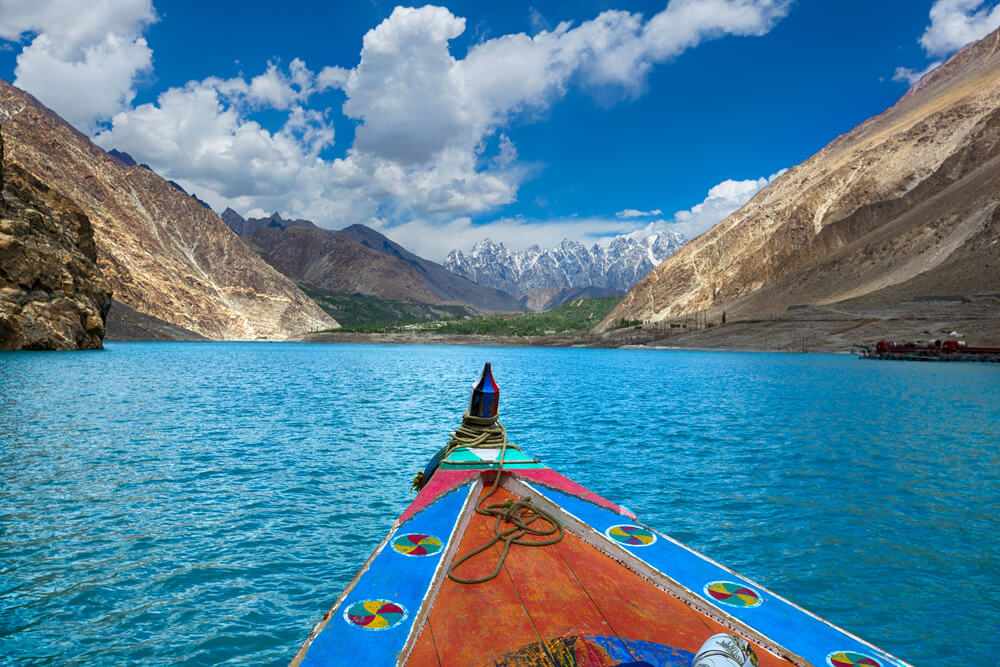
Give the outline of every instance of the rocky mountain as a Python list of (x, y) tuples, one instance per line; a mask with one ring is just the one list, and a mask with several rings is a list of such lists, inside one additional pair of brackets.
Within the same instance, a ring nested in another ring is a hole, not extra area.
[[(151, 167), (146, 163), (139, 164), (129, 153), (112, 148), (106, 153), (125, 167), (131, 167), (138, 166), (146, 169), (152, 171)], [(180, 184), (172, 180), (167, 180), (167, 183), (183, 194), (190, 196), (198, 203), (205, 208), (211, 209), (210, 205), (195, 195), (186, 191)]]
[(128, 167), (139, 166), (132, 156), (129, 153), (112, 148), (111, 150), (107, 151), (108, 155), (114, 158), (124, 166)]
[(8, 159), (43, 183), (73, 200), (89, 219), (93, 227), (99, 265), (116, 298), (137, 311), (213, 339), (283, 338), (314, 330), (335, 327), (336, 323), (292, 282), (261, 259), (224, 225), (218, 216), (147, 168), (127, 164), (107, 154), (28, 94), (0, 80), (0, 119), (6, 132)]
[(999, 31), (969, 46), (923, 78), (893, 107), (832, 142), (809, 160), (775, 180), (738, 211), (680, 250), (636, 286), (602, 324), (605, 329), (615, 320), (665, 320), (698, 312), (746, 319), (773, 316), (795, 306), (851, 303), (860, 306), (928, 303), (945, 297), (960, 302), (984, 293), (1000, 293), (1000, 35)]
[(556, 308), (564, 304), (582, 299), (586, 300), (603, 299), (620, 299), (627, 293), (623, 290), (619, 290), (610, 288), (594, 287), (582, 287), (578, 288), (569, 288), (561, 290), (544, 305), (544, 310)]
[(334, 293), (356, 293), (388, 299), (434, 304), (464, 304), (483, 311), (514, 311), (523, 309), (518, 301), (500, 290), (482, 286), (448, 271), (440, 265), (415, 255), (374, 230), (362, 225), (353, 225), (341, 230), (325, 230), (306, 220), (286, 220), (276, 213), (269, 218), (245, 219), (229, 208), (222, 216), (227, 225), (279, 271), (297, 281)]
[(97, 253), (91, 221), (76, 204), (50, 188), (16, 164), (5, 165), (3, 137), (0, 133), (0, 349), (97, 349), (102, 347), (107, 313), (111, 303), (110, 290), (97, 265)]
[(664, 259), (678, 250), (685, 240), (678, 234), (669, 232), (644, 236), (626, 235), (615, 237), (607, 245), (595, 244), (589, 248), (580, 242), (565, 240), (557, 247), (546, 249), (534, 246), (522, 251), (512, 251), (503, 244), (487, 239), (476, 243), (468, 254), (453, 249), (446, 258), (445, 267), (480, 284), (497, 288), (524, 299), (532, 309), (545, 309), (566, 301), (563, 292), (580, 288), (594, 287), (625, 292)]

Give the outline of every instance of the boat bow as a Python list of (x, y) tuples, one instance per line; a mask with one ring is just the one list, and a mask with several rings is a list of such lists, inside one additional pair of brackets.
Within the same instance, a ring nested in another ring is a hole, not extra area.
[[(899, 667), (906, 663), (648, 526), (627, 509), (566, 478), (509, 442), (496, 417), (500, 391), (489, 368), (483, 370), (489, 397), (476, 399), (476, 388), (462, 427), (418, 480), (419, 493), (303, 645), (292, 665), (537, 665), (644, 665), (684, 667), (732, 667), (784, 665)], [(483, 508), (528, 508), (518, 519)], [(538, 521), (538, 516), (558, 526), (559, 539)], [(523, 523), (534, 527), (516, 532)]]

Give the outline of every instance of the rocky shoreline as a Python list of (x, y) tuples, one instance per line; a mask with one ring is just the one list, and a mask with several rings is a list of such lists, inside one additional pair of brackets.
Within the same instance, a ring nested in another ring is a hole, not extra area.
[(91, 221), (77, 205), (39, 180), (15, 163), (4, 164), (4, 143), (0, 134), (0, 350), (55, 350), (100, 349), (105, 332), (105, 321), (111, 301), (111, 291), (97, 264), (98, 256)]
[(513, 347), (601, 347), (599, 338), (588, 336), (511, 336), (443, 334), (423, 332), (388, 333), (325, 332), (307, 335), (297, 340), (308, 343), (333, 343), (410, 344), (506, 346)]
[(160, 319), (140, 312), (125, 304), (113, 299), (107, 319), (107, 328), (105, 340), (110, 341), (205, 341), (210, 340), (196, 333)]
[(743, 320), (699, 328), (664, 325), (637, 326), (601, 334), (586, 333), (537, 336), (452, 335), (425, 332), (375, 333), (327, 332), (303, 336), (300, 341), (317, 343), (353, 343), (622, 348), (665, 349), (683, 349), (846, 353), (888, 338), (902, 341), (959, 338), (975, 345), (1000, 346), (1000, 295), (981, 295), (977, 297), (957, 297), (952, 300), (916, 301), (890, 306), (862, 302), (828, 307), (817, 306), (795, 309), (783, 317), (763, 320)]

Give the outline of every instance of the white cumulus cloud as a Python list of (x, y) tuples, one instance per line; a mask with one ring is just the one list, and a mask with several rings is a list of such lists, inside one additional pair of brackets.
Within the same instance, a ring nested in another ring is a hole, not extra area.
[(621, 218), (636, 218), (661, 216), (663, 212), (661, 209), (644, 210), (634, 209), (625, 209), (616, 213), (616, 217)]
[[(249, 81), (242, 79), (210, 79), (167, 90), (155, 101), (115, 115), (109, 128), (95, 136), (96, 143), (108, 149), (118, 148), (149, 164), (165, 177), (177, 180), (213, 204), (242, 203), (248, 208), (270, 203), (285, 205), (298, 183), (323, 164), (317, 155), (334, 141), (334, 131), (322, 112), (293, 106), (282, 129), (272, 133), (246, 115), (252, 105), (268, 101), (273, 106), (279, 102), (252, 88), (255, 77)], [(264, 75), (274, 81), (285, 77), (270, 66)], [(282, 97), (281, 105), (295, 103), (294, 97)]]
[(912, 86), (924, 76), (942, 64), (942, 58), (950, 55), (968, 44), (983, 38), (1000, 26), (1000, 3), (995, 0), (935, 0), (929, 12), (930, 23), (920, 39), (920, 43), (928, 57), (938, 58), (922, 69), (905, 67), (897, 67), (892, 79)]
[[(466, 20), (443, 7), (399, 8), (364, 36), (358, 61), (353, 67), (327, 66), (313, 72), (301, 59), (269, 63), (262, 73), (226, 79), (211, 77), (161, 92), (156, 102), (130, 107), (136, 75), (151, 65), (151, 52), (140, 34), (156, 17), (150, 0), (98, 0), (88, 3), (39, 0), (40, 11), (0, 19), (0, 35), (9, 39), (39, 33), (20, 56), (25, 85), (81, 127), (96, 132), (95, 140), (104, 147), (125, 150), (218, 208), (229, 206), (244, 212), (275, 210), (334, 228), (359, 221), (398, 231), (436, 225), (442, 236), (481, 226), (467, 221), (516, 201), (521, 184), (541, 167), (520, 160), (517, 147), (506, 131), (513, 121), (533, 122), (573, 86), (625, 96), (641, 95), (649, 70), (708, 40), (730, 35), (764, 35), (789, 12), (790, 0), (673, 0), (651, 17), (628, 11), (606, 11), (582, 23), (563, 22), (533, 34), (509, 34), (475, 43), (461, 58), (452, 53), (451, 41), (466, 32)], [(334, 140), (332, 110), (312, 107), (316, 94), (335, 87), (344, 93), (343, 115), (358, 122), (353, 143), (339, 159), (324, 157)], [(580, 234), (599, 236), (622, 222), (613, 219), (588, 223), (574, 219), (551, 222), (557, 236), (564, 225), (580, 224)], [(55, 34), (66, 35), (71, 47), (32, 70), (30, 52), (55, 54)], [(492, 224), (541, 238), (543, 224), (507, 219)], [(254, 118), (263, 109), (285, 113), (283, 127), (269, 130)], [(56, 85), (69, 77), (68, 66), (96, 69), (92, 77), (73, 72), (82, 83)], [(83, 105), (78, 86), (107, 91)]]
[(693, 239), (709, 230), (752, 199), (759, 191), (787, 171), (782, 169), (769, 177), (741, 180), (727, 179), (710, 188), (704, 200), (691, 208), (675, 212), (670, 219), (653, 221), (633, 232), (643, 236), (664, 231), (674, 231), (689, 239)]
[(486, 137), (508, 123), (513, 115), (526, 111), (544, 109), (564, 94), (575, 76), (586, 86), (614, 86), (630, 93), (640, 91), (650, 66), (675, 56), (705, 40), (729, 34), (757, 35), (766, 33), (787, 11), (788, 2), (781, 0), (675, 0), (647, 22), (640, 14), (611, 10), (575, 26), (568, 22), (530, 36), (519, 32), (478, 43), (460, 60), (450, 53), (449, 41), (465, 32), (466, 20), (441, 7), (396, 8), (389, 18), (365, 35), (359, 64), (347, 73), (336, 72), (348, 97), (343, 113), (362, 122), (354, 145), (357, 150), (403, 163), (428, 162), (445, 150), (473, 151)]
[(911, 86), (918, 82), (918, 81), (941, 65), (942, 61), (935, 61), (922, 70), (916, 70), (904, 67), (897, 67), (892, 78), (894, 81), (906, 83)]
[[(535, 35), (515, 34), (479, 42), (461, 59), (452, 55), (449, 42), (465, 32), (466, 20), (441, 7), (398, 8), (364, 36), (359, 62), (352, 68), (325, 66), (317, 75), (296, 59), (284, 70), (272, 62), (264, 73), (245, 79), (209, 79), (163, 93), (156, 103), (114, 115), (111, 128), (97, 137), (102, 146), (122, 148), (193, 190), (214, 205), (231, 205), (240, 210), (277, 210), (332, 226), (358, 222), (384, 221), (389, 226), (415, 221), (444, 226), (464, 217), (489, 212), (515, 201), (521, 183), (532, 174), (536, 166), (519, 162), (516, 145), (503, 131), (516, 115), (544, 109), (560, 98), (575, 79), (585, 86), (616, 86), (630, 95), (640, 90), (648, 68), (705, 40), (729, 34), (754, 35), (766, 33), (788, 10), (787, 0), (675, 0), (648, 21), (639, 14), (611, 10), (577, 25), (566, 23)], [(332, 130), (321, 118), (305, 112), (313, 92), (338, 87), (347, 96), (342, 113), (359, 122), (354, 142), (343, 159), (323, 160), (318, 151), (332, 142)], [(258, 108), (299, 109), (303, 130), (268, 133), (250, 118)]]
[(146, 27), (157, 19), (151, 0), (38, 0), (31, 2), (20, 0), (0, 0), (0, 39), (11, 41), (30, 40), (18, 55), (15, 70), (15, 85), (30, 92), (84, 132), (93, 132), (98, 122), (129, 106), (134, 98), (136, 78), (152, 67), (152, 52), (142, 34)]
[(157, 19), (151, 0), (89, 0), (85, 3), (78, 0), (0, 0), (0, 38), (15, 41), (28, 33), (47, 33), (66, 53), (77, 55), (88, 46), (105, 41), (107, 34), (132, 35)]
[(1000, 3), (983, 0), (936, 0), (930, 11), (930, 24), (921, 38), (921, 43), (927, 53), (932, 56), (944, 56), (958, 50), (967, 44), (980, 39), (1000, 27)]

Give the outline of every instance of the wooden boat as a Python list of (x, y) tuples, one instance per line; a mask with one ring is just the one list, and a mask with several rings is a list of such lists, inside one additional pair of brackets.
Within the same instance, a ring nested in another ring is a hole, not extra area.
[(887, 340), (883, 340), (871, 347), (861, 347), (859, 356), (866, 359), (908, 361), (954, 361), (1000, 363), (1000, 348), (992, 347), (968, 346), (964, 341), (954, 340), (937, 340), (929, 343), (919, 342), (898, 343)]
[(569, 480), (509, 441), (497, 418), (499, 391), (488, 363), (461, 425), (450, 442), (415, 480), (419, 493), (306, 640), (291, 665), (539, 666), (544, 665), (712, 667), (782, 666), (875, 667), (902, 666), (906, 663), (642, 523), (631, 511)]

